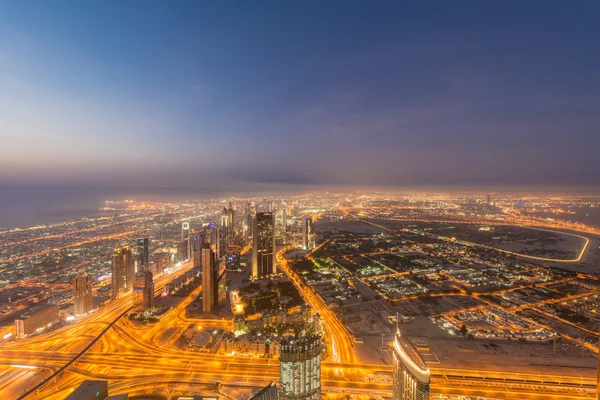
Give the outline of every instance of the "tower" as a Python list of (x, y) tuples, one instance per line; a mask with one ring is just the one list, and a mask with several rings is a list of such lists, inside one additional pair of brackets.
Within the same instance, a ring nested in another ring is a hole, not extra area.
[(284, 200), (283, 202), (282, 200), (281, 214), (282, 212), (282, 230), (285, 231), (287, 230), (287, 205)]
[(253, 222), (253, 247), (252, 272), (251, 277), (258, 278), (274, 274), (276, 273), (275, 246), (274, 217), (273, 212), (258, 212)]
[(227, 211), (228, 222), (227, 229), (227, 246), (231, 246), (234, 245), (235, 241), (236, 232), (235, 231), (235, 210), (234, 210), (231, 202), (230, 201)]
[(312, 247), (311, 243), (312, 225), (312, 221), (311, 217), (307, 216), (305, 216), (302, 222), (302, 233), (303, 249), (307, 250), (311, 248)]
[(415, 347), (406, 337), (402, 336), (399, 329), (397, 329), (392, 350), (393, 362), (393, 400), (428, 400), (430, 392), (430, 373), (426, 364)]
[(112, 284), (113, 296), (116, 296), (120, 293), (128, 292), (133, 287), (134, 272), (134, 266), (132, 254), (129, 244), (124, 246), (116, 248), (113, 253), (112, 260)]
[(142, 271), (146, 270), (149, 266), (149, 238), (144, 238), (140, 239), (137, 239), (136, 243), (137, 245), (138, 258), (139, 262), (139, 266), (138, 271)]
[(74, 316), (84, 315), (92, 311), (93, 307), (92, 286), (92, 280), (85, 270), (81, 269), (77, 274), (73, 282), (74, 311)]
[(208, 244), (204, 244), (201, 251), (202, 263), (202, 304), (204, 313), (212, 313), (216, 305), (215, 299), (218, 294), (217, 279), (217, 269), (214, 254), (212, 250)]
[(317, 335), (306, 335), (294, 339), (284, 338), (280, 343), (280, 400), (294, 400), (298, 399), (309, 400), (321, 400), (321, 337)]

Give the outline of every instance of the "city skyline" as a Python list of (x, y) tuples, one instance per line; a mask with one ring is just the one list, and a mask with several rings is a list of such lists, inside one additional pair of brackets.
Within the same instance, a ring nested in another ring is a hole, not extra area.
[(28, 2), (0, 1), (0, 400), (232, 399), (237, 400), (600, 400), (600, 116), (599, 2), (576, 2), (428, 2), (343, 0), (259, 1), (131, 0)]

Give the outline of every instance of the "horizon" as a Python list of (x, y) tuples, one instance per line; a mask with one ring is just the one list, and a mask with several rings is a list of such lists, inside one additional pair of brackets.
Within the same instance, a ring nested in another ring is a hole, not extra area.
[(536, 186), (595, 187), (600, 180), (599, 132), (600, 84), (600, 55), (592, 50), (600, 30), (593, 17), (599, 9), (598, 3), (520, 5), (516, 14), (510, 5), (471, 3), (459, 5), (437, 2), (436, 7), (383, 1), (376, 9), (359, 2), (293, 3), (260, 2), (250, 7), (241, 3), (142, 3), (138, 2), (94, 4), (65, 1), (54, 4), (0, 3), (0, 135), (0, 183), (153, 187), (260, 185), (310, 186), (315, 185), (397, 187), (402, 186)]

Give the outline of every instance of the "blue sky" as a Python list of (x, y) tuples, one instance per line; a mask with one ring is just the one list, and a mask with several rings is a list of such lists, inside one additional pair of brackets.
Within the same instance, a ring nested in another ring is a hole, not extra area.
[(0, 182), (165, 186), (258, 183), (262, 184), (399, 186), (406, 185), (597, 185), (600, 180), (600, 68), (598, 2), (416, 2), (146, 1), (4, 1), (0, 7)]

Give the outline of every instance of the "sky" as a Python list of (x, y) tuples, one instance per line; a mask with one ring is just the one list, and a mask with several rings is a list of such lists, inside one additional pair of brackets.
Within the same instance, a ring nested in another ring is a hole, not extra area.
[(388, 187), (431, 185), (540, 185), (597, 187), (600, 180), (600, 25), (597, 20), (600, 4), (596, 1), (493, 2), (313, 1), (15, 1), (0, 1), (0, 184), (39, 185), (74, 185), (160, 188), (178, 187), (225, 188), (319, 185), (329, 187), (348, 185)]

